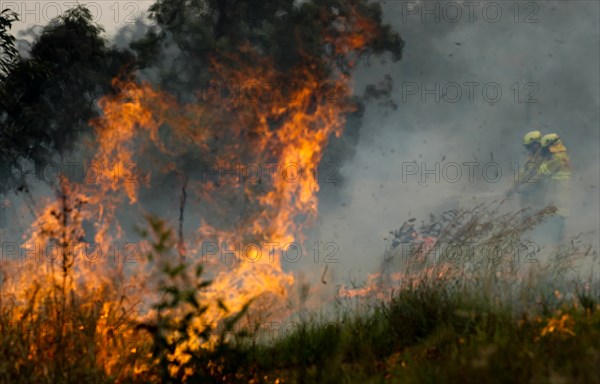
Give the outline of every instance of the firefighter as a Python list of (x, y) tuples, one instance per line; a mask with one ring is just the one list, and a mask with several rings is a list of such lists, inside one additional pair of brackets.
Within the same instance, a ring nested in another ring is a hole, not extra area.
[(557, 134), (552, 133), (542, 137), (541, 142), (541, 148), (542, 162), (539, 168), (539, 172), (543, 182), (544, 196), (544, 206), (552, 205), (557, 208), (556, 215), (549, 219), (548, 231), (553, 234), (553, 241), (560, 242), (564, 240), (566, 219), (569, 213), (570, 180), (571, 176), (570, 161), (565, 147)]
[(522, 209), (539, 209), (543, 208), (543, 195), (542, 186), (540, 180), (539, 167), (542, 163), (541, 144), (542, 134), (538, 130), (527, 132), (523, 139), (523, 143), (528, 155), (523, 167), (519, 167), (519, 171), (515, 183), (508, 193), (508, 196), (512, 196), (513, 193), (518, 193), (520, 200), (520, 205)]

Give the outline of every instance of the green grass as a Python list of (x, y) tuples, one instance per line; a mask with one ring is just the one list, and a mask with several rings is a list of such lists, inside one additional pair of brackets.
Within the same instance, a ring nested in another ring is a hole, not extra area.
[[(253, 370), (261, 373), (256, 375), (256, 382), (274, 382), (274, 378), (279, 378), (280, 382), (303, 383), (387, 383), (526, 382), (600, 382), (597, 370), (600, 363), (600, 297), (596, 291), (594, 298), (560, 303), (539, 303), (547, 311), (547, 315), (518, 313), (509, 306), (497, 305), (465, 292), (450, 291), (441, 286), (422, 285), (399, 293), (391, 302), (381, 304), (369, 313), (361, 315), (345, 315), (335, 323), (308, 322), (301, 325), (295, 332), (270, 344), (238, 348), (243, 351), (251, 370), (243, 371), (247, 375)], [(548, 324), (555, 321), (558, 326), (549, 332)], [(250, 376), (245, 376), (244, 382), (249, 381)], [(561, 326), (560, 318), (566, 319)], [(260, 380), (266, 376), (270, 380)]]

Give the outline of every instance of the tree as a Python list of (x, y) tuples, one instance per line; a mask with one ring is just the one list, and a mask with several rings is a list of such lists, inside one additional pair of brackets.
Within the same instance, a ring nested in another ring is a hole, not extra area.
[(0, 80), (1, 82), (10, 70), (11, 66), (18, 57), (18, 52), (15, 46), (15, 38), (7, 31), (12, 28), (12, 23), (18, 20), (18, 15), (8, 9), (4, 9), (0, 14)]
[[(140, 68), (163, 89), (188, 102), (204, 102), (194, 95), (210, 87), (206, 84), (216, 79), (211, 67), (212, 62), (244, 72), (270, 62), (280, 74), (278, 81), (280, 86), (296, 82), (294, 68), (306, 68), (323, 84), (350, 75), (351, 68), (362, 59), (387, 53), (394, 62), (401, 59), (404, 42), (398, 34), (382, 22), (382, 11), (379, 4), (363, 0), (304, 1), (284, 0), (271, 1), (257, 0), (158, 0), (150, 9), (151, 18), (156, 24), (144, 38), (131, 44), (140, 61)], [(342, 163), (351, 156), (360, 134), (365, 102), (372, 99), (390, 99), (391, 86), (382, 89), (370, 87), (368, 94), (354, 98), (355, 109), (346, 116), (346, 127), (341, 138), (331, 137), (323, 162)], [(354, 50), (347, 42), (339, 44), (339, 40), (349, 28), (354, 30), (356, 40), (368, 35), (372, 39)], [(234, 91), (225, 86), (219, 88), (220, 96), (226, 98)], [(197, 164), (197, 159), (190, 159), (190, 164)]]
[[(155, 65), (162, 69), (162, 85), (173, 91), (196, 89), (209, 79), (210, 60), (216, 56), (222, 59), (229, 53), (239, 53), (240, 46), (249, 45), (265, 57), (272, 58), (279, 70), (284, 71), (299, 65), (302, 61), (311, 60), (318, 65), (312, 70), (324, 70), (324, 76), (331, 74), (332, 66), (346, 72), (349, 66), (348, 58), (339, 52), (332, 52), (333, 44), (326, 38), (339, 34), (336, 29), (343, 28), (342, 21), (360, 15), (363, 19), (372, 22), (373, 31), (361, 31), (373, 33), (374, 38), (361, 53), (369, 55), (389, 52), (394, 60), (400, 60), (404, 41), (387, 25), (382, 25), (382, 12), (379, 4), (361, 0), (339, 0), (324, 2), (314, 0), (300, 3), (292, 0), (263, 1), (259, 0), (159, 0), (150, 8), (151, 17), (157, 25), (147, 34), (146, 38), (131, 45), (138, 52), (142, 67)], [(178, 51), (169, 50), (174, 45)], [(173, 60), (164, 60), (167, 55)]]
[[(2, 182), (0, 186), (0, 194), (15, 187), (26, 188), (19, 168), (22, 161), (32, 161), (38, 172), (53, 159), (72, 151), (81, 137), (92, 132), (87, 122), (99, 113), (95, 103), (100, 96), (113, 92), (111, 81), (114, 77), (129, 70), (127, 65), (133, 63), (133, 56), (126, 51), (119, 51), (108, 46), (106, 40), (102, 37), (103, 29), (93, 23), (91, 12), (82, 5), (69, 10), (63, 15), (50, 22), (32, 46), (29, 59), (13, 56), (0, 88), (0, 161), (2, 165)], [(14, 40), (9, 39), (3, 41), (13, 44)]]

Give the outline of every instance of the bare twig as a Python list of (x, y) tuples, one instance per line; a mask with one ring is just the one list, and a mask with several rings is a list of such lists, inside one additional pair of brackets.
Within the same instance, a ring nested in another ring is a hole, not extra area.
[(322, 275), (321, 277), (321, 281), (323, 284), (327, 284), (326, 279), (325, 281), (325, 276), (328, 269), (328, 265), (326, 265)]
[(188, 175), (184, 176), (184, 180), (182, 188), (182, 193), (180, 199), (179, 221), (178, 242), (177, 249), (179, 254), (180, 264), (185, 263), (186, 251), (183, 233), (184, 211), (187, 198), (187, 194), (186, 189), (188, 181)]

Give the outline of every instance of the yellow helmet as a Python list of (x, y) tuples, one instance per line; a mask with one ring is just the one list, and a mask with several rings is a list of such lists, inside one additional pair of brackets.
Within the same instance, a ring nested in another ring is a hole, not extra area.
[(560, 139), (558, 135), (554, 133), (549, 134), (545, 135), (544, 135), (541, 140), (541, 145), (544, 149), (545, 148), (559, 141)]
[(536, 142), (540, 143), (541, 139), (542, 139), (542, 135), (540, 131), (534, 130), (536, 131), (531, 131), (527, 133), (524, 137), (523, 142), (524, 145), (528, 145), (534, 142)]

